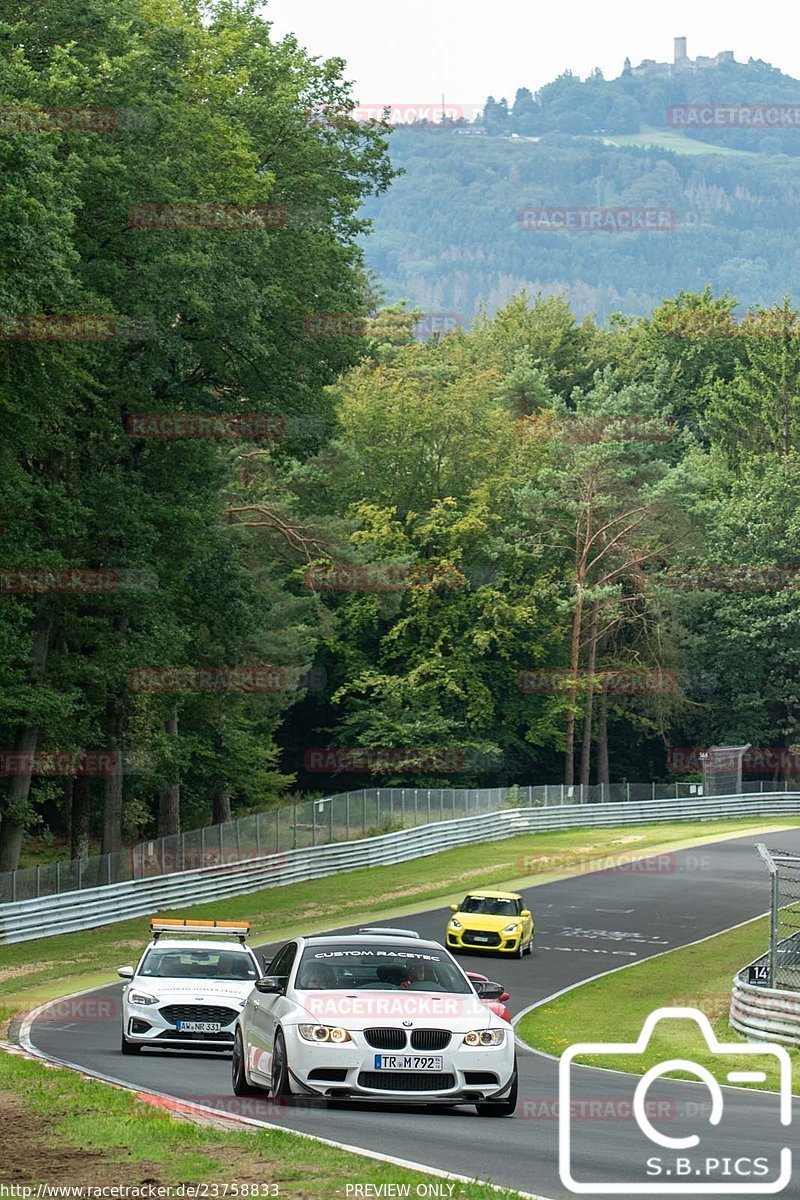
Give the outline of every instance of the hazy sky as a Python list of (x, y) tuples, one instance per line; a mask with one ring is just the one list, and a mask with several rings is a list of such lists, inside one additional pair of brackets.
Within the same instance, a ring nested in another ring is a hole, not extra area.
[(513, 97), (518, 86), (537, 88), (568, 67), (583, 77), (596, 65), (610, 78), (619, 75), (626, 53), (636, 65), (642, 59), (672, 60), (673, 36), (687, 36), (690, 57), (731, 49), (739, 61), (759, 57), (800, 78), (800, 43), (796, 5), (789, 0), (756, 4), (733, 0), (673, 0), (667, 5), (638, 0), (608, 2), (519, 0), (403, 0), (393, 3), (358, 0), (269, 0), (264, 9), (278, 36), (292, 30), (309, 51), (320, 56), (342, 55), (348, 62), (348, 77), (356, 81), (355, 95), (362, 103), (425, 104), (439, 100), (443, 92), (452, 105), (481, 104), (488, 95)]

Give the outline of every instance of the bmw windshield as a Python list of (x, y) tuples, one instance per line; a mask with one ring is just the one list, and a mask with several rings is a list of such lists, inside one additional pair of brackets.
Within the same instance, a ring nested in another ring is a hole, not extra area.
[(397, 949), (377, 944), (348, 948), (332, 943), (307, 946), (304, 952), (297, 976), (296, 987), (302, 990), (408, 990), (468, 994), (473, 989), (444, 949)]

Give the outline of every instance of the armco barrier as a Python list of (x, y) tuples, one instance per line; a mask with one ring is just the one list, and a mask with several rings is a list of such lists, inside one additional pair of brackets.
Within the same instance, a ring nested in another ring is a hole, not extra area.
[[(751, 1039), (800, 1045), (800, 993), (747, 983), (749, 967), (745, 967), (734, 979), (730, 1016), (730, 1025), (737, 1031)], [(766, 961), (765, 957), (757, 962)]]
[(0, 905), (0, 943), (16, 942), (95, 927), (161, 910), (172, 910), (267, 888), (313, 879), (357, 868), (403, 862), (466, 844), (502, 839), (530, 832), (585, 827), (610, 827), (630, 824), (715, 819), (740, 816), (800, 816), (800, 792), (782, 792), (733, 796), (528, 808), (514, 808), (425, 825), (364, 839), (305, 848), (240, 862)]

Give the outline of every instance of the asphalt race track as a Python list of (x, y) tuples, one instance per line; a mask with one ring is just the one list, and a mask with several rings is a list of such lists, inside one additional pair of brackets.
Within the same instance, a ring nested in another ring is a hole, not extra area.
[[(94, 993), (110, 1000), (110, 1019), (70, 1021), (42, 1014), (31, 1026), (31, 1043), (46, 1055), (125, 1082), (363, 1148), (548, 1197), (569, 1197), (558, 1173), (557, 1062), (532, 1052), (520, 1051), (520, 1101), (515, 1119), (479, 1119), (472, 1108), (436, 1111), (321, 1103), (279, 1110), (266, 1100), (236, 1100), (230, 1090), (230, 1059), (226, 1056), (146, 1050), (135, 1058), (120, 1055), (119, 984)], [(501, 980), (510, 991), (513, 1014), (577, 982), (707, 936), (767, 911), (769, 878), (750, 836), (670, 854), (654, 871), (613, 870), (582, 875), (531, 889), (526, 895), (537, 924), (533, 955), (518, 961), (475, 955), (461, 957), (462, 965)], [(726, 1087), (723, 1121), (714, 1131), (707, 1124), (708, 1091), (699, 1083), (660, 1082), (647, 1093), (669, 1125), (661, 1128), (672, 1137), (694, 1132), (713, 1140), (707, 1151), (717, 1157), (769, 1154), (777, 1161), (779, 1148), (796, 1140), (793, 1132), (780, 1129), (775, 1096)], [(575, 1173), (580, 1180), (645, 1182), (644, 1161), (659, 1149), (646, 1141), (633, 1120), (605, 1116), (575, 1122)], [(578, 1067), (574, 1073), (575, 1096), (602, 1101), (594, 1113), (607, 1113), (606, 1100), (632, 1096), (635, 1077)], [(447, 911), (442, 908), (389, 923), (416, 928), (423, 936), (442, 940)], [(763, 839), (800, 852), (800, 829)], [(683, 995), (703, 992), (702, 978), (682, 981)], [(800, 1198), (800, 1170), (782, 1195)], [(794, 1120), (800, 1118), (800, 1100), (794, 1104)]]

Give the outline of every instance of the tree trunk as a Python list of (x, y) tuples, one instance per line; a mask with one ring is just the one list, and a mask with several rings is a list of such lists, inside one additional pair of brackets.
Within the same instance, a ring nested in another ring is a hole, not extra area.
[[(573, 682), (568, 689), (568, 699), (569, 707), (567, 715), (565, 759), (565, 785), (572, 786), (574, 779), (574, 771), (575, 711), (577, 685)], [(576, 681), (579, 667), (580, 641), (580, 635), (582, 623), (583, 601), (582, 588), (579, 584), (573, 621), (570, 665), (571, 679)]]
[(67, 777), (64, 781), (63, 799), (64, 821), (67, 840), (71, 845), (72, 838), (74, 781), (74, 777)]
[(114, 757), (114, 768), (112, 773), (104, 778), (103, 811), (103, 828), (101, 854), (119, 854), (121, 850), (121, 833), (123, 798), (123, 779), (124, 779), (121, 748), (117, 743), (111, 751)]
[(598, 783), (609, 785), (610, 779), (608, 749), (608, 720), (607, 697), (605, 693), (601, 692), (598, 698), (598, 731), (597, 754), (597, 771)]
[(599, 600), (593, 601), (590, 629), (587, 685), (588, 689), (584, 719), (581, 764), (581, 785), (585, 788), (589, 787), (591, 763), (592, 723), (594, 688), (594, 675), (597, 653), (599, 615), (600, 605)]
[[(167, 836), (180, 833), (180, 780), (176, 773), (175, 779), (171, 786), (159, 796), (159, 811), (158, 832), (160, 836)], [(165, 722), (165, 731), (176, 739), (178, 735), (178, 726), (177, 711), (174, 711), (172, 716)]]
[[(8, 797), (4, 807), (2, 824), (0, 828), (0, 872), (17, 870), (26, 824), (32, 772), (32, 765), (28, 758), (36, 752), (38, 741), (38, 725), (32, 723), (21, 724), (16, 730), (14, 750), (26, 756), (16, 774), (10, 777)], [(42, 613), (34, 620), (31, 680), (35, 684), (43, 673), (47, 658), (51, 621), (49, 615)]]
[(89, 781), (86, 777), (79, 776), (74, 779), (73, 788), (72, 817), (71, 826), (71, 856), (73, 860), (79, 859), (84, 862), (89, 858), (90, 838), (91, 796)]
[(220, 787), (213, 793), (212, 802), (212, 824), (219, 824), (230, 823), (232, 820), (230, 794), (227, 787)]
[[(117, 697), (107, 703), (104, 725), (110, 752), (114, 755), (114, 770), (104, 780), (103, 815), (103, 825), (101, 854), (117, 854), (121, 851), (124, 771), (122, 756), (123, 706)], [(118, 617), (115, 621), (115, 627), (122, 636), (128, 631), (129, 617)]]

